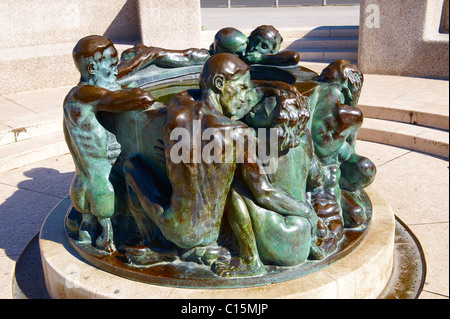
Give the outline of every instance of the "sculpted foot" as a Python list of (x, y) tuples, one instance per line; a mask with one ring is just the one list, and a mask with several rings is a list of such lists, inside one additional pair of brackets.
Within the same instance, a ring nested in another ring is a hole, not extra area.
[(93, 236), (95, 239), (95, 235), (98, 224), (96, 218), (91, 214), (86, 213), (82, 215), (82, 220), (79, 231), (78, 242), (81, 243), (91, 243)]
[(180, 257), (182, 260), (189, 261), (210, 266), (219, 259), (230, 259), (230, 253), (227, 248), (216, 246), (200, 246), (189, 250), (183, 253)]
[(130, 263), (138, 265), (151, 265), (160, 262), (171, 262), (177, 260), (177, 255), (174, 251), (160, 252), (154, 251), (147, 247), (126, 247), (126, 254), (130, 262)]
[(261, 275), (265, 273), (265, 268), (259, 258), (253, 259), (253, 258), (245, 260), (245, 259), (239, 257), (235, 257), (230, 260), (223, 260), (225, 259), (218, 260), (212, 265), (211, 270), (219, 276), (222, 277), (237, 277), (256, 276)]
[(318, 246), (315, 244), (311, 244), (310, 251), (310, 253), (308, 259), (313, 260), (321, 260), (325, 258), (325, 254), (323, 250)]
[(96, 243), (96, 247), (101, 250), (103, 250), (109, 253), (112, 253), (116, 251), (116, 248), (113, 242), (109, 236), (107, 236), (105, 237), (101, 236), (97, 238)]
[(96, 245), (98, 249), (103, 250), (109, 253), (116, 251), (116, 248), (113, 241), (113, 233), (112, 229), (111, 220), (108, 218), (98, 218), (100, 225), (103, 227), (102, 234), (98, 237), (96, 241)]
[(78, 238), (78, 242), (81, 243), (89, 243), (93, 240), (92, 239), (89, 232), (86, 230), (82, 230), (80, 229)]

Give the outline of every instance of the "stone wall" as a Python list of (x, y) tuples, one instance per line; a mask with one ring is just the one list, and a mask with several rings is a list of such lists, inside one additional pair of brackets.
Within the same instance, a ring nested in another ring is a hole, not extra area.
[(158, 46), (170, 49), (185, 49), (191, 47), (201, 47), (201, 23), (200, 0), (140, 0), (138, 5), (141, 34), (143, 43), (147, 45)]
[(445, 0), (444, 3), (442, 11), (442, 14), (440, 26), (440, 33), (449, 33), (449, 5), (450, 1), (449, 0)]
[(79, 77), (71, 56), (72, 50), (77, 41), (85, 36), (94, 34), (105, 35), (116, 43), (119, 52), (139, 42), (149, 45), (175, 49), (181, 49), (201, 46), (201, 31), (200, 0), (56, 0), (1, 0), (0, 5), (0, 70), (0, 94), (4, 95), (19, 92), (41, 89), (75, 85)]
[(445, 12), (445, 5), (448, 11), (448, 0), (404, 0), (400, 1), (384, 0), (361, 0), (358, 64), (361, 70), (365, 73), (393, 75), (414, 76), (445, 79), (449, 79), (449, 33), (442, 33), (445, 18), (448, 26), (448, 13), (446, 18)]

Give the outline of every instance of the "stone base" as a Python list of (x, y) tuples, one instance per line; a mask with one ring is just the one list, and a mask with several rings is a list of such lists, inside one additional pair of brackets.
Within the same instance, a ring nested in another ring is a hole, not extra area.
[(140, 298), (185, 299), (221, 299), (298, 298), (377, 298), (388, 283), (392, 273), (394, 250), (395, 223), (394, 216), (390, 208), (381, 196), (373, 189), (369, 187), (366, 191), (372, 202), (373, 208), (372, 223), (365, 238), (358, 247), (346, 256), (324, 269), (303, 277), (288, 281), (249, 288), (203, 289), (178, 288), (153, 285), (126, 279), (91, 266), (81, 259), (69, 244), (64, 231), (64, 217), (70, 205), (70, 199), (66, 197), (49, 215), (41, 228), (39, 243), (46, 285), (49, 295), (53, 298), (129, 298), (136, 299)]

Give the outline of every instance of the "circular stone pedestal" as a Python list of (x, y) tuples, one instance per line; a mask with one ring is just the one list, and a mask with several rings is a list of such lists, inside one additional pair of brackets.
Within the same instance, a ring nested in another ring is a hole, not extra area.
[(39, 242), (46, 285), (49, 295), (53, 298), (130, 298), (137, 299), (141, 298), (184, 299), (219, 299), (298, 298), (377, 298), (384, 289), (389, 281), (392, 272), (394, 252), (395, 221), (394, 216), (389, 206), (375, 190), (369, 187), (366, 191), (372, 202), (372, 222), (365, 237), (359, 246), (350, 253), (324, 269), (302, 277), (284, 282), (246, 288), (223, 288), (207, 289), (179, 288), (154, 285), (126, 279), (99, 269), (82, 260), (69, 244), (64, 229), (64, 221), (65, 215), (71, 203), (69, 198), (63, 199), (48, 216), (43, 225), (40, 234)]

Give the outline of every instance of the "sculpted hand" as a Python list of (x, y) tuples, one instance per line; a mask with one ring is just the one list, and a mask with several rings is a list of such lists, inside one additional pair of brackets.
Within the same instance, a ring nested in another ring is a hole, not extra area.
[(204, 49), (193, 49), (189, 54), (190, 59), (196, 64), (200, 64), (206, 61), (210, 56), (210, 54), (208, 50)]
[(132, 95), (133, 93), (138, 101), (138, 103), (137, 107), (144, 110), (150, 107), (155, 101), (155, 100), (150, 94), (150, 93), (146, 91), (139, 88), (136, 88), (132, 89)]
[(256, 52), (249, 52), (245, 58), (246, 62), (253, 63), (258, 63), (262, 61), (263, 57), (263, 56), (260, 52), (254, 51)]
[(121, 145), (118, 143), (112, 143), (108, 145), (106, 149), (106, 154), (108, 159), (112, 160), (112, 164), (113, 164), (121, 152)]

